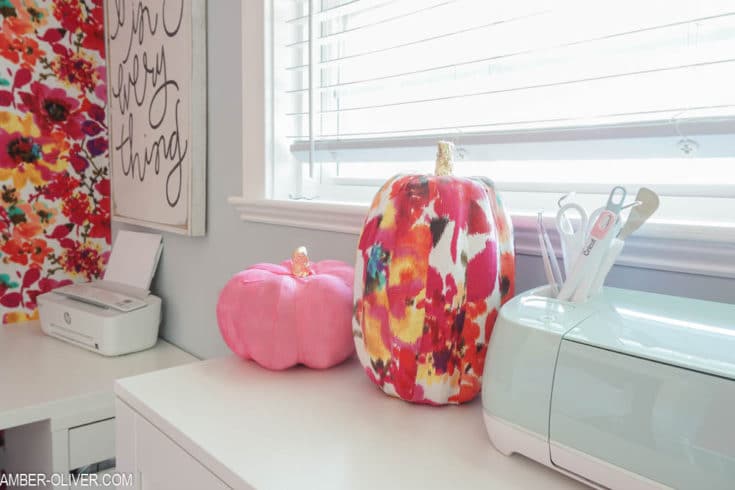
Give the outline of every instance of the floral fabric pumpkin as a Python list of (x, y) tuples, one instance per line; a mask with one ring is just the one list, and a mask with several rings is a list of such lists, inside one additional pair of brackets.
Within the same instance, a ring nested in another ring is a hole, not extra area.
[(441, 142), (437, 158), (437, 175), (400, 175), (391, 179), (382, 187), (373, 200), (359, 240), (355, 272), (353, 329), (358, 356), (369, 378), (387, 393), (411, 402), (430, 404), (462, 403), (471, 400), (479, 393), (486, 351), (499, 308), (514, 293), (514, 258), (512, 224), (490, 180), (483, 178), (463, 178), (451, 176), (451, 144)]
[(232, 351), (242, 358), (250, 359), (267, 368), (276, 370), (285, 369), (300, 363), (313, 368), (327, 368), (342, 362), (354, 353), (351, 327), (353, 268), (346, 263), (332, 260), (309, 263), (305, 248), (301, 247), (294, 254), (293, 258), (280, 264), (257, 264), (235, 275), (223, 288), (217, 303), (217, 318), (221, 334)]

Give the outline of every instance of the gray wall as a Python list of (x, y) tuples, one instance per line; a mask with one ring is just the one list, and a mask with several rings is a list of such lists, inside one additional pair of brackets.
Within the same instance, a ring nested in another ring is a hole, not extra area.
[[(240, 62), (241, 54), (239, 0), (208, 1), (208, 136), (207, 235), (202, 238), (188, 238), (164, 233), (164, 251), (153, 288), (164, 300), (164, 316), (161, 334), (167, 340), (200, 357), (206, 358), (220, 356), (229, 352), (219, 335), (215, 317), (215, 307), (219, 290), (232, 274), (256, 262), (278, 262), (288, 257), (295, 246), (306, 245), (313, 260), (330, 258), (353, 262), (357, 236), (241, 222), (225, 198), (241, 194), (242, 131)], [(611, 273), (609, 283), (621, 287), (731, 302), (735, 299), (735, 280), (622, 267), (616, 267)], [(517, 260), (517, 284), (520, 291), (542, 284), (544, 279), (539, 257), (519, 256)], [(129, 226), (115, 225), (113, 229), (137, 229)]]

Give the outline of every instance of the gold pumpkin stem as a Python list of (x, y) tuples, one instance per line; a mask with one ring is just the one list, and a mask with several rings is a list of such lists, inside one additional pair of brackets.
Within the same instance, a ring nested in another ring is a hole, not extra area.
[(291, 267), (291, 273), (296, 277), (304, 277), (308, 276), (312, 273), (306, 247), (302, 246), (296, 248), (292, 254)]
[(453, 161), (454, 143), (447, 141), (438, 141), (438, 148), (436, 157), (435, 174), (437, 176), (445, 176), (452, 175), (453, 169)]

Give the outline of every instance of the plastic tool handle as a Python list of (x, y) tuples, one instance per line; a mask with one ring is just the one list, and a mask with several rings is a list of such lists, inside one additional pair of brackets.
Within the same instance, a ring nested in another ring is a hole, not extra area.
[[(556, 220), (556, 225), (560, 240), (565, 277), (569, 277), (574, 261), (580, 253), (587, 233), (588, 217), (586, 212), (583, 207), (575, 203), (568, 203), (561, 207), (557, 213)], [(570, 214), (572, 215), (576, 214), (578, 219), (575, 221), (570, 218)]]
[(601, 262), (609, 250), (609, 245), (616, 233), (617, 225), (617, 215), (614, 213), (603, 212), (593, 228), (591, 232), (591, 238), (598, 240), (593, 249), (585, 248), (582, 253), (588, 252), (588, 262), (578, 286), (572, 297), (572, 301), (577, 302), (583, 302), (588, 299), (592, 283), (595, 279), (599, 270)]
[(595, 278), (590, 287), (590, 295), (598, 294), (601, 290), (606, 278), (621, 252), (624, 246), (624, 241), (617, 238), (613, 239), (607, 252), (603, 258)]
[(557, 284), (553, 274), (550, 258), (544, 242), (544, 240), (541, 234), (538, 235), (539, 241), (539, 245), (541, 250), (541, 254), (543, 262), (545, 274), (550, 286), (552, 295), (555, 296), (559, 292)]
[[(559, 300), (569, 300), (574, 294), (576, 302), (583, 294), (585, 300), (589, 286), (595, 275), (600, 262), (612, 238), (616, 223), (616, 213), (604, 209), (600, 214), (590, 232), (590, 236), (579, 255), (575, 261), (570, 274), (567, 278), (558, 296)], [(583, 292), (577, 293), (581, 285), (585, 288)], [(586, 279), (589, 275), (594, 276)]]
[(621, 186), (615, 186), (611, 191), (606, 205), (606, 209), (618, 215), (622, 209), (627, 193), (626, 189)]
[(560, 236), (560, 240), (563, 264), (565, 277), (569, 277), (573, 265), (572, 261), (577, 257), (581, 251), (581, 242), (573, 238)]
[[(539, 223), (540, 228), (540, 232), (543, 236), (543, 240), (546, 251), (546, 254), (549, 258), (553, 274), (555, 284), (560, 286), (563, 282), (563, 278), (558, 260), (546, 228), (543, 222), (543, 218)], [(558, 294), (558, 289), (553, 294)]]

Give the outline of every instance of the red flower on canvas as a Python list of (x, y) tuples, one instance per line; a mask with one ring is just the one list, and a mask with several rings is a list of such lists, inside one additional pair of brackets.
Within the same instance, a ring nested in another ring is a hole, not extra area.
[(58, 172), (64, 169), (66, 162), (59, 158), (60, 147), (64, 144), (46, 135), (42, 135), (34, 123), (30, 115), (19, 117), (12, 114), (0, 112), (0, 180), (12, 179), (16, 189), (22, 189), (29, 179), (34, 185), (40, 185), (49, 180)]
[(101, 67), (96, 66), (91, 58), (80, 52), (77, 52), (59, 45), (54, 45), (54, 52), (58, 55), (50, 65), (54, 73), (58, 79), (71, 85), (77, 87), (81, 90), (87, 92), (94, 92), (97, 85), (101, 80)]
[(82, 27), (84, 34), (82, 43), (82, 47), (87, 49), (96, 51), (104, 56), (105, 50), (104, 25), (100, 19), (104, 19), (103, 6), (101, 0), (93, 0), (94, 7), (90, 8), (90, 13)]
[(67, 173), (63, 173), (57, 177), (46, 186), (42, 192), (47, 199), (54, 200), (66, 199), (68, 197), (81, 185), (81, 181)]
[(102, 0), (91, 0), (91, 8), (87, 3), (83, 3), (78, 0), (55, 0), (53, 10), (54, 16), (65, 30), (75, 35), (81, 32), (82, 35), (80, 44), (82, 48), (97, 51), (103, 55), (105, 47), (103, 19), (104, 17)]
[(53, 4), (53, 15), (59, 22), (62, 28), (69, 32), (74, 33), (81, 29), (84, 18), (85, 17), (82, 3), (78, 0), (55, 0)]
[(86, 280), (98, 279), (102, 277), (105, 263), (105, 257), (98, 247), (87, 243), (73, 242), (65, 249), (65, 254), (59, 261), (65, 271), (73, 275), (80, 276)]
[(39, 82), (33, 82), (30, 86), (30, 92), (19, 92), (22, 103), (18, 108), (32, 113), (36, 123), (43, 133), (48, 134), (55, 130), (60, 131), (72, 139), (80, 139), (85, 135), (82, 131), (82, 126), (85, 121), (84, 115), (79, 111), (81, 104), (77, 99), (67, 96), (66, 90), (59, 88), (51, 88)]
[(4, 25), (0, 32), (0, 57), (7, 59), (11, 62), (19, 64), (24, 67), (30, 67), (36, 64), (40, 57), (46, 54), (40, 49), (39, 45), (35, 40), (17, 36), (12, 31), (5, 31)]
[(40, 47), (39, 43), (32, 34), (35, 28), (35, 22), (42, 13), (32, 7), (26, 7), (16, 0), (11, 7), (6, 7), (0, 27), (0, 57), (4, 58), (12, 63), (17, 64), (24, 68), (32, 68), (45, 53)]
[(49, 247), (47, 242), (42, 239), (33, 239), (29, 245), (29, 250), (31, 261), (37, 264), (42, 265), (46, 259), (49, 254), (53, 253), (53, 249)]
[(4, 130), (0, 134), (0, 166), (8, 168), (12, 168), (24, 163), (34, 163), (42, 158), (41, 142), (41, 138), (35, 138), (18, 133), (9, 133)]
[(28, 256), (29, 252), (29, 248), (27, 242), (17, 238), (13, 238), (4, 242), (0, 248), (3, 253), (3, 262), (7, 264), (10, 262), (23, 265), (27, 265), (29, 262)]
[(64, 200), (62, 207), (62, 213), (68, 218), (71, 223), (82, 226), (87, 220), (92, 210), (92, 204), (88, 196), (83, 193), (75, 193)]

